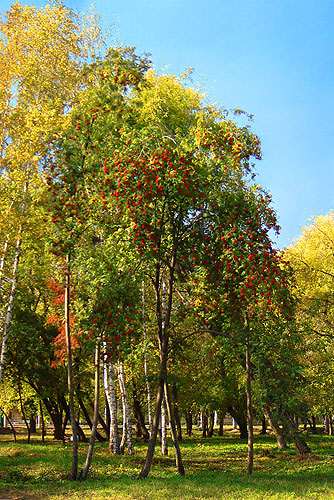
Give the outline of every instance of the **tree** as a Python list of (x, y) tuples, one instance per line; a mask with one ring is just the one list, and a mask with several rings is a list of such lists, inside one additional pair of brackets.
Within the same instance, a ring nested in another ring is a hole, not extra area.
[(48, 143), (53, 133), (62, 131), (68, 122), (67, 113), (81, 91), (83, 80), (78, 77), (84, 64), (91, 55), (99, 40), (99, 29), (92, 19), (89, 31), (82, 21), (61, 3), (52, 2), (44, 8), (38, 9), (17, 3), (13, 5), (0, 25), (1, 34), (0, 47), (0, 102), (1, 124), (0, 139), (1, 205), (6, 215), (6, 224), (0, 228), (0, 234), (2, 242), (1, 271), (2, 286), (5, 278), (9, 284), (4, 288), (4, 305), (1, 309), (2, 337), (0, 364), (0, 381), (3, 374), (8, 339), (19, 273), (19, 260), (31, 235), (30, 228), (44, 188), (40, 173), (40, 161), (48, 150)]
[(313, 217), (308, 227), (303, 228), (302, 236), (283, 252), (293, 267), (295, 279), (295, 287), (294, 292), (297, 299), (297, 317), (299, 334), (303, 340), (305, 347), (305, 351), (302, 358), (305, 367), (304, 372), (307, 381), (307, 385), (304, 392), (304, 399), (309, 408), (316, 414), (326, 415), (332, 415), (334, 408), (333, 398), (327, 387), (331, 387), (332, 375), (331, 367), (333, 355), (333, 339), (334, 317), (333, 301), (334, 287), (334, 213), (330, 212), (327, 216)]

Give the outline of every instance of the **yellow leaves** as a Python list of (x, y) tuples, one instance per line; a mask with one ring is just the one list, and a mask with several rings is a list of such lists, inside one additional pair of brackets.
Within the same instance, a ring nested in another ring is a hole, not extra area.
[(201, 109), (201, 103), (203, 96), (193, 89), (186, 87), (183, 80), (184, 74), (179, 78), (173, 75), (163, 75), (158, 77), (154, 71), (149, 71), (146, 76), (146, 83), (142, 88), (140, 94), (140, 98), (142, 105), (139, 112), (141, 120), (146, 123), (152, 123), (160, 127), (163, 133), (167, 132), (172, 133), (177, 130), (188, 129), (194, 121), (192, 115)]
[(302, 317), (305, 312), (309, 311), (308, 321), (316, 325), (316, 329), (326, 330), (328, 328), (333, 329), (334, 311), (333, 305), (334, 293), (334, 213), (332, 210), (329, 215), (325, 216), (313, 217), (311, 224), (303, 229), (301, 237), (290, 247), (285, 251), (285, 255), (294, 269), (296, 281), (296, 290)]

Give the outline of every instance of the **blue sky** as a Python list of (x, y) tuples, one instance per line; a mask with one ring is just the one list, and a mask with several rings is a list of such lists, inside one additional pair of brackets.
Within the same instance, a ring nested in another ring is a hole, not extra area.
[[(194, 80), (204, 87), (210, 102), (217, 102), (225, 108), (240, 108), (254, 115), (253, 130), (262, 138), (263, 160), (257, 164), (258, 182), (271, 193), (281, 228), (281, 233), (276, 244), (283, 248), (300, 235), (302, 227), (308, 224), (311, 216), (325, 214), (334, 208), (334, 48), (334, 0), (187, 0), (95, 0), (94, 5), (104, 25), (112, 26), (113, 37), (136, 47), (138, 53), (149, 52), (157, 70), (179, 74), (189, 67), (194, 67)], [(91, 1), (69, 0), (64, 3), (75, 10), (88, 11)], [(0, 0), (0, 10), (3, 14), (11, 5), (12, 1)], [(21, 0), (22, 4), (41, 6), (46, 2)]]

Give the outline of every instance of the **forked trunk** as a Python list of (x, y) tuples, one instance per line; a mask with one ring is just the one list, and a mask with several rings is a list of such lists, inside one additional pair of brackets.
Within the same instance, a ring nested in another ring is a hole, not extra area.
[(94, 410), (90, 441), (89, 444), (85, 463), (83, 468), (80, 474), (80, 479), (85, 480), (87, 477), (94, 449), (95, 440), (98, 422), (99, 396), (99, 387), (100, 349), (100, 343), (98, 339), (96, 342), (94, 359), (95, 371), (94, 396)]
[(162, 403), (161, 410), (161, 454), (165, 456), (169, 455), (168, 454), (167, 433), (167, 416), (166, 401), (164, 396)]
[(155, 410), (153, 418), (152, 426), (152, 430), (147, 450), (145, 461), (142, 467), (141, 471), (139, 475), (139, 480), (147, 477), (149, 473), (153, 458), (157, 437), (161, 412), (161, 408), (164, 391), (164, 383), (166, 371), (167, 354), (165, 351), (161, 356), (160, 364), (159, 377), (159, 383), (157, 395), (156, 399)]
[(264, 407), (263, 410), (264, 415), (267, 419), (272, 430), (276, 438), (277, 444), (278, 449), (283, 450), (287, 448), (287, 445), (285, 436), (282, 428), (279, 426), (268, 407)]
[(170, 425), (172, 440), (176, 457), (176, 464), (178, 471), (180, 475), (185, 475), (184, 467), (182, 461), (181, 453), (177, 437), (177, 433), (175, 423), (174, 416), (172, 410), (169, 391), (168, 387), (167, 380), (165, 380), (164, 388), (164, 392), (165, 398), (168, 414)]

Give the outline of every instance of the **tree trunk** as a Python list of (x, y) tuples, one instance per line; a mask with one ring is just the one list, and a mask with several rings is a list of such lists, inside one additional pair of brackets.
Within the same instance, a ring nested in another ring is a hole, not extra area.
[(137, 397), (136, 388), (135, 383), (133, 386), (133, 400), (134, 414), (136, 422), (137, 430), (137, 436), (139, 437), (143, 437), (143, 439), (147, 441), (148, 440), (150, 435), (145, 425), (145, 422), (144, 417), (142, 411), (140, 402)]
[(73, 438), (72, 447), (72, 463), (71, 480), (76, 480), (78, 471), (78, 444), (77, 429), (74, 408), (74, 394), (72, 366), (72, 352), (71, 343), (70, 320), (70, 256), (69, 253), (66, 257), (65, 286), (64, 314), (65, 320), (65, 330), (67, 353), (67, 364), (69, 403), (69, 409), (72, 432), (72, 440)]
[(262, 435), (266, 435), (267, 431), (267, 425), (265, 416), (263, 414), (261, 424), (262, 425), (260, 434)]
[(267, 419), (272, 430), (276, 438), (277, 442), (278, 449), (282, 450), (287, 448), (286, 438), (285, 437), (283, 431), (279, 426), (272, 414), (272, 413), (268, 407), (264, 407), (263, 410), (264, 415)]
[(209, 417), (208, 433), (208, 437), (212, 437), (214, 433), (214, 413), (212, 412), (210, 412)]
[(224, 415), (221, 411), (219, 414), (219, 429), (218, 434), (219, 436), (223, 436), (224, 434), (224, 421), (225, 413)]
[(168, 388), (167, 380), (165, 380), (164, 387), (164, 392), (165, 398), (168, 414), (170, 424), (172, 440), (175, 452), (176, 458), (176, 464), (178, 471), (180, 475), (185, 475), (184, 467), (182, 461), (181, 453), (177, 437), (175, 422), (170, 400), (170, 396)]
[(109, 446), (109, 451), (114, 454), (120, 454), (120, 446), (118, 426), (117, 419), (117, 404), (114, 381), (114, 368), (112, 363), (105, 361), (104, 366), (104, 385), (106, 397), (109, 406), (110, 416), (110, 423)]
[(64, 439), (64, 435), (62, 417), (62, 411), (61, 409), (55, 401), (51, 401), (47, 398), (43, 398), (43, 402), (52, 421), (54, 428), (54, 439), (58, 440), (62, 440)]
[(149, 433), (152, 434), (152, 404), (151, 389), (150, 382), (148, 376), (147, 350), (147, 338), (145, 308), (145, 283), (143, 280), (142, 285), (142, 316), (143, 326), (144, 348), (144, 372), (146, 384), (147, 398), (147, 407), (148, 417)]
[(231, 406), (228, 407), (228, 412), (234, 420), (238, 425), (240, 433), (240, 439), (248, 439), (247, 423), (247, 419), (245, 419), (244, 414), (241, 413), (236, 410)]
[[(101, 425), (105, 432), (107, 436), (109, 436), (110, 426), (109, 424), (109, 427), (101, 415), (100, 411), (99, 413), (98, 411), (98, 423)], [(94, 403), (89, 400), (89, 397), (88, 400), (93, 411), (94, 411)], [(105, 441), (105, 437), (104, 439), (100, 434), (101, 438), (100, 440), (97, 433), (96, 437), (97, 437), (99, 441)]]
[(192, 434), (193, 420), (192, 413), (191, 411), (187, 411), (186, 414), (185, 419), (186, 417), (186, 432), (188, 436), (191, 436)]
[(165, 456), (169, 455), (168, 454), (167, 433), (167, 416), (166, 403), (165, 396), (162, 401), (161, 412), (161, 454)]
[(174, 384), (171, 388), (173, 399), (173, 414), (175, 419), (175, 423), (177, 431), (177, 437), (178, 441), (182, 441), (182, 429), (178, 408), (178, 397), (177, 388)]
[(298, 431), (298, 426), (293, 418), (287, 413), (281, 415), (282, 421), (284, 426), (286, 427), (289, 434), (292, 438), (294, 442), (297, 452), (300, 458), (304, 458), (312, 452), (304, 439), (300, 434), (299, 429)]
[(79, 475), (80, 479), (85, 480), (87, 477), (94, 449), (95, 439), (97, 430), (98, 420), (99, 398), (100, 359), (100, 344), (99, 340), (96, 341), (94, 361), (95, 367), (95, 373), (94, 396), (94, 406), (93, 423), (91, 431), (91, 435), (88, 449), (85, 463), (83, 468)]
[(206, 410), (205, 412), (202, 412), (202, 436), (203, 438), (207, 437), (208, 429), (208, 418)]
[[(105, 411), (106, 429), (106, 434), (108, 437), (109, 439), (110, 433), (110, 422), (111, 424), (110, 417), (110, 411), (108, 402), (107, 397), (105, 392)], [(103, 365), (103, 375), (104, 373), (104, 363)], [(104, 378), (104, 375), (103, 376)]]
[(120, 447), (122, 452), (123, 452), (125, 445), (125, 441), (127, 442), (128, 452), (129, 456), (134, 454), (134, 449), (132, 435), (132, 421), (128, 396), (125, 380), (124, 367), (122, 362), (118, 362), (117, 367), (118, 378), (121, 395), (122, 400), (123, 416), (123, 434), (121, 443)]
[(162, 400), (164, 392), (164, 383), (166, 371), (167, 353), (167, 349), (166, 351), (161, 353), (160, 365), (159, 376), (159, 383), (157, 395), (156, 399), (155, 410), (152, 425), (152, 430), (149, 442), (145, 460), (138, 478), (142, 479), (147, 477), (149, 473), (153, 458), (157, 437), (159, 427), (159, 423), (161, 411)]
[(43, 409), (42, 402), (40, 399), (39, 404), (40, 413), (41, 425), (41, 432), (42, 442), (44, 445), (45, 441), (45, 427), (44, 414)]
[(14, 441), (16, 444), (17, 440), (16, 435), (16, 431), (11, 420), (4, 410), (5, 409), (1, 408), (1, 411), (7, 420), (13, 432)]
[(247, 402), (247, 406), (248, 442), (248, 455), (247, 470), (248, 474), (252, 474), (253, 468), (253, 459), (254, 455), (253, 448), (254, 444), (253, 423), (252, 397), (251, 386), (251, 356), (249, 344), (249, 340), (247, 340), (246, 347), (246, 384)]
[(36, 415), (32, 415), (31, 413), (29, 421), (30, 434), (35, 434), (37, 433), (36, 420)]
[(9, 332), (12, 320), (13, 309), (16, 292), (17, 288), (18, 278), (19, 263), (21, 252), (21, 241), (22, 226), (21, 226), (18, 237), (15, 244), (15, 248), (13, 265), (11, 285), (9, 295), (8, 302), (6, 310), (2, 336), (0, 359), (0, 383), (2, 381), (5, 365)]
[(26, 427), (27, 429), (28, 437), (27, 439), (29, 445), (31, 436), (30, 427), (27, 421), (26, 414), (24, 408), (22, 397), (21, 383), (19, 381), (18, 385), (18, 389), (20, 405), (22, 416), (23, 419)]
[(311, 421), (312, 425), (311, 428), (313, 433), (316, 434), (317, 432), (316, 424), (316, 420), (314, 415), (311, 416)]
[[(156, 298), (156, 314), (158, 326), (158, 331), (160, 355), (160, 360), (158, 388), (155, 410), (152, 426), (152, 430), (144, 464), (139, 475), (140, 479), (147, 477), (149, 473), (153, 458), (156, 442), (160, 418), (162, 401), (165, 389), (165, 383), (167, 379), (168, 338), (168, 334), (172, 305), (172, 300), (174, 277), (174, 273), (176, 262), (175, 254), (173, 255), (169, 273), (168, 286), (168, 291), (165, 281), (161, 281), (161, 271), (159, 263), (156, 267), (155, 282), (154, 282)], [(160, 299), (160, 285), (162, 285), (162, 296)]]
[[(93, 425), (93, 424), (90, 417), (86, 407), (81, 398), (79, 388), (76, 392), (77, 399), (80, 407), (83, 413), (88, 426), (92, 431)], [(96, 429), (96, 438), (101, 442), (105, 442), (106, 440)], [(93, 403), (93, 412), (95, 407)]]

